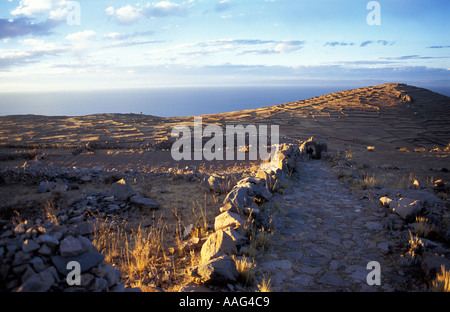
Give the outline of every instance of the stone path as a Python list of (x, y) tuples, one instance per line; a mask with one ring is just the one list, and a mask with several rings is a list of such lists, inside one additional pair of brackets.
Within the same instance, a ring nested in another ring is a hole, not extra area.
[[(383, 212), (369, 201), (356, 198), (336, 179), (336, 175), (324, 161), (303, 162), (298, 181), (289, 194), (280, 197), (281, 215), (280, 220), (282, 224), (273, 236), (273, 244), (262, 259), (257, 259), (262, 272), (271, 277), (272, 291), (389, 291), (402, 290), (400, 282), (406, 278), (401, 270), (391, 267), (388, 251), (395, 243), (383, 227)], [(371, 270), (365, 269), (370, 261), (378, 261), (381, 266), (381, 285), (369, 286), (366, 279)]]

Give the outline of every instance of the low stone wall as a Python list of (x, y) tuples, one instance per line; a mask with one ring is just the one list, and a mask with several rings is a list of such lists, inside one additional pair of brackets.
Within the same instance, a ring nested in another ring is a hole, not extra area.
[[(311, 139), (300, 144), (284, 144), (280, 145), (278, 159), (277, 157), (263, 169), (257, 172), (256, 176), (242, 179), (229, 191), (218, 214), (215, 218), (214, 227), (214, 233), (210, 235), (201, 247), (201, 263), (190, 269), (190, 274), (206, 285), (225, 285), (229, 286), (238, 282), (239, 277), (236, 266), (236, 259), (242, 261), (241, 257), (232, 256), (241, 253), (250, 241), (248, 225), (251, 224), (260, 229), (269, 227), (268, 212), (263, 210), (262, 204), (270, 201), (274, 193), (281, 190), (284, 184), (301, 165), (302, 161), (309, 158), (320, 159), (323, 153), (327, 151), (327, 145)], [(198, 289), (192, 283), (182, 287), (180, 291), (190, 291)]]

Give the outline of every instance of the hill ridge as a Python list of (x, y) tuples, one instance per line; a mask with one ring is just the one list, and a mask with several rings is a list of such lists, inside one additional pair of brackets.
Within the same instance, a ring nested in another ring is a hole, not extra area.
[(248, 124), (261, 125), (278, 124), (280, 128), (280, 135), (294, 139), (304, 139), (312, 136), (331, 143), (342, 144), (376, 145), (383, 148), (447, 146), (450, 142), (450, 98), (423, 88), (397, 83), (384, 84), (336, 92), (308, 99), (260, 108), (226, 113), (167, 118), (134, 114), (103, 114), (73, 117), (60, 116), (54, 117), (27, 115), (6, 116), (0, 117), (0, 147), (71, 147), (93, 142), (106, 148), (148, 148), (156, 142), (168, 139), (174, 126), (181, 124), (192, 126), (193, 117), (201, 116), (204, 124), (217, 124), (223, 126), (227, 124)]

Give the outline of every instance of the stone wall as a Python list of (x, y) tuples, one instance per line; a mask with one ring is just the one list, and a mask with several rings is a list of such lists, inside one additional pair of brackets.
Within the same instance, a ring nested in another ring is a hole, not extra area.
[[(269, 228), (269, 216), (271, 212), (265, 210), (263, 203), (269, 202), (272, 198), (274, 193), (282, 190), (284, 184), (301, 165), (302, 161), (309, 158), (320, 159), (323, 153), (327, 152), (327, 145), (311, 139), (300, 144), (282, 144), (279, 148), (279, 155), (273, 159), (271, 163), (261, 169), (255, 176), (242, 179), (229, 191), (220, 208), (220, 213), (215, 217), (214, 226), (214, 233), (210, 235), (201, 247), (201, 263), (190, 269), (190, 274), (206, 285), (226, 285), (233, 288), (233, 284), (237, 283), (239, 278), (236, 266), (236, 260), (242, 261), (241, 257), (234, 256), (240, 254), (250, 242), (249, 223), (258, 229)], [(192, 283), (182, 287), (180, 291), (191, 291), (197, 289)]]

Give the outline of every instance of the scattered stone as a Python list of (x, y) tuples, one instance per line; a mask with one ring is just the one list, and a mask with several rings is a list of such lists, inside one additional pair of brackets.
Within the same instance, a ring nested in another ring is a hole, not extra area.
[(82, 253), (84, 250), (80, 241), (74, 237), (72, 236), (68, 236), (62, 240), (60, 244), (60, 252), (62, 257), (71, 257), (76, 256)]
[(30, 263), (33, 267), (33, 268), (36, 272), (40, 272), (46, 269), (46, 266), (43, 261), (40, 257), (36, 257), (31, 260), (30, 259)]
[(86, 252), (80, 255), (71, 257), (63, 257), (58, 255), (51, 257), (52, 261), (59, 273), (63, 274), (65, 277), (71, 271), (67, 269), (67, 264), (72, 261), (76, 261), (80, 263), (80, 268), (82, 273), (86, 272), (94, 267), (104, 260), (105, 256), (97, 252)]
[(39, 254), (44, 256), (48, 256), (52, 254), (52, 251), (45, 243), (38, 251)]
[(47, 271), (37, 273), (28, 278), (18, 289), (17, 292), (45, 292), (49, 290), (52, 286), (55, 281), (55, 280), (51, 273)]
[(185, 229), (183, 233), (183, 239), (186, 239), (191, 236), (191, 234), (194, 228), (194, 225), (193, 224), (189, 224)]
[(14, 234), (13, 231), (9, 230), (7, 230), (1, 234), (0, 237), (0, 238), (4, 238), (12, 236)]
[(193, 282), (189, 282), (181, 287), (179, 290), (179, 292), (211, 292), (212, 290), (206, 287), (202, 284), (195, 283)]
[(13, 230), (14, 233), (16, 234), (20, 234), (25, 233), (26, 229), (25, 224), (24, 222), (21, 222), (15, 226)]
[(75, 225), (75, 227), (80, 235), (89, 235), (94, 233), (100, 230), (102, 225), (101, 226), (101, 222), (96, 220), (89, 220), (85, 221), (79, 222)]
[(387, 208), (391, 208), (390, 205), (392, 201), (393, 203), (393, 200), (392, 199), (385, 196), (380, 198), (380, 203), (383, 207)]
[(141, 207), (149, 209), (159, 209), (160, 207), (160, 205), (151, 199), (135, 195), (130, 198), (130, 202)]
[(118, 181), (114, 183), (113, 183), (109, 191), (110, 194), (114, 196), (117, 200), (125, 201), (136, 194), (136, 193), (130, 185), (123, 179), (122, 179)]
[(41, 193), (49, 192), (50, 190), (50, 186), (49, 182), (45, 181), (41, 181), (38, 188), (38, 192)]
[(55, 246), (59, 245), (59, 242), (55, 237), (48, 234), (42, 234), (36, 239), (37, 243), (42, 244), (46, 244), (50, 246)]
[(33, 240), (31, 239), (27, 239), (23, 242), (22, 246), (22, 250), (27, 253), (29, 253), (33, 251), (38, 250), (40, 247), (40, 245)]
[(182, 245), (182, 250), (187, 251), (191, 251), (191, 250), (195, 251), (200, 249), (202, 247), (202, 243), (199, 237), (193, 237), (183, 242)]
[(231, 256), (223, 256), (211, 260), (198, 266), (194, 268), (191, 274), (194, 276), (198, 277), (206, 284), (218, 284), (225, 285), (228, 283), (235, 283), (238, 278), (238, 273), (236, 268), (236, 264)]

